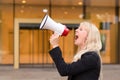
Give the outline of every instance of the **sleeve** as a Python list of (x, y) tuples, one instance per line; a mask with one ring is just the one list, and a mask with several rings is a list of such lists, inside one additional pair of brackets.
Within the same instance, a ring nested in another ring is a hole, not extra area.
[(75, 75), (88, 70), (94, 68), (95, 68), (95, 67), (97, 64), (97, 57), (94, 55), (88, 55), (84, 56), (81, 60), (79, 60), (76, 62), (70, 63), (72, 64), (67, 64), (62, 57), (62, 55), (61, 51), (59, 47), (57, 47), (53, 49), (49, 52), (51, 57), (52, 57), (53, 60), (57, 68), (57, 69), (61, 76), (64, 76)]

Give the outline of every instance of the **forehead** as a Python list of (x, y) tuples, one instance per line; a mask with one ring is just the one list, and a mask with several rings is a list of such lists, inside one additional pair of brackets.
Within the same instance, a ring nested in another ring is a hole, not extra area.
[(79, 25), (79, 27), (77, 28), (82, 29), (86, 29), (86, 26), (84, 25)]
[(88, 32), (89, 32), (88, 26), (87, 26), (83, 24), (82, 24), (80, 25), (79, 25), (78, 29), (82, 29)]

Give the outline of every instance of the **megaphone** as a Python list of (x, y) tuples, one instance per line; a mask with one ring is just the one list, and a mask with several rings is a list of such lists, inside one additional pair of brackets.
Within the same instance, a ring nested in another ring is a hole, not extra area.
[(42, 29), (48, 29), (53, 31), (59, 35), (64, 36), (65, 36), (69, 33), (69, 29), (64, 25), (60, 23), (58, 23), (54, 21), (46, 14), (43, 19), (41, 23), (39, 28)]

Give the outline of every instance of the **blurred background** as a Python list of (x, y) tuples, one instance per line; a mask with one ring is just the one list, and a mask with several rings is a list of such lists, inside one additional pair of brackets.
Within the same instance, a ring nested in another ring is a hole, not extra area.
[(11, 65), (15, 67), (15, 68), (28, 67), (41, 67), (41, 65), (48, 66), (46, 65), (52, 66), (53, 62), (50, 57), (48, 53), (48, 52), (51, 48), (50, 44), (49, 43), (49, 38), (52, 33), (50, 30), (40, 30), (39, 27), (40, 23), (47, 12), (52, 19), (57, 22), (64, 24), (70, 29), (70, 33), (65, 37), (61, 37), (60, 42), (60, 46), (63, 52), (63, 56), (66, 62), (69, 63), (71, 62), (73, 57), (76, 52), (76, 47), (74, 44), (74, 34), (75, 30), (82, 21), (88, 21), (92, 22), (97, 26), (100, 31), (102, 44), (103, 46), (101, 50), (101, 54), (103, 62), (103, 64), (120, 64), (120, 35), (119, 37), (120, 31), (119, 32), (120, 28), (119, 29), (120, 23), (120, 16), (119, 18), (120, 12), (120, 1), (118, 0), (0, 0), (0, 65)]

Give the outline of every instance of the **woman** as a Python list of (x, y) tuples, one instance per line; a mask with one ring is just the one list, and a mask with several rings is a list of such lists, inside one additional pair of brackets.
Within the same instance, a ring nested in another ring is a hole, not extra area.
[(68, 76), (68, 80), (98, 80), (100, 75), (101, 69), (101, 60), (99, 52), (102, 46), (101, 43), (100, 35), (99, 31), (95, 25), (89, 22), (82, 22), (78, 28), (78, 29), (75, 30), (75, 40), (74, 44), (78, 46), (78, 50), (76, 54), (73, 59), (72, 63), (71, 64), (67, 64), (64, 60), (62, 56), (62, 53), (59, 46), (59, 35), (55, 34), (53, 34), (50, 38), (50, 42), (53, 48), (53, 49), (49, 51), (51, 52), (49, 52), (53, 60), (54, 61), (58, 71), (59, 72), (61, 76)]

